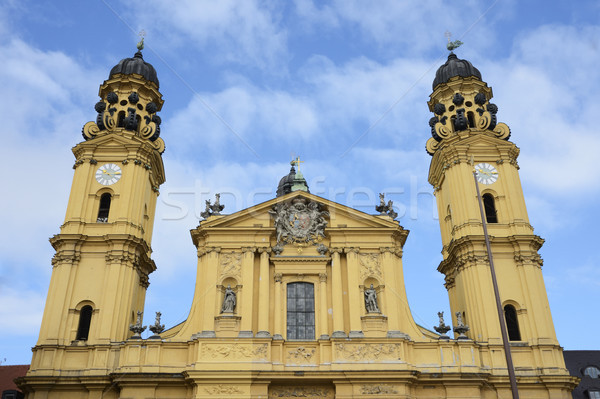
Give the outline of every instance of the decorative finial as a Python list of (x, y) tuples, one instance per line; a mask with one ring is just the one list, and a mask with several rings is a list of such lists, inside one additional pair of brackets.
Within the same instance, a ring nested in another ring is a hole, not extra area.
[(201, 212), (200, 216), (206, 219), (211, 216), (218, 216), (225, 206), (220, 203), (220, 193), (216, 193), (215, 196), (215, 203), (211, 205), (211, 200), (206, 200), (206, 206), (205, 211)]
[(443, 314), (445, 312), (441, 311), (443, 312), (438, 312), (439, 324), (438, 326), (433, 326), (434, 330), (440, 334), (440, 340), (449, 340), (449, 336), (446, 334), (451, 328), (450, 326), (446, 325), (444, 321)]
[(296, 167), (297, 171), (300, 172), (300, 163), (304, 163), (304, 161), (301, 161), (299, 157), (299, 156), (295, 158), (295, 159), (290, 162), (291, 165)]
[(394, 219), (399, 215), (394, 211), (393, 206), (393, 201), (391, 200), (390, 199), (386, 205), (385, 201), (384, 194), (379, 192), (380, 204), (375, 207), (375, 208), (378, 213), (379, 211), (381, 216), (387, 215), (393, 219)]
[(447, 32), (446, 30), (445, 35), (448, 41), (447, 48), (448, 50), (452, 52), (455, 49), (459, 47), (463, 44), (463, 42), (459, 40), (456, 40), (452, 42), (450, 39), (452, 35), (448, 30)]
[(137, 44), (137, 48), (139, 51), (143, 50), (144, 46), (144, 39), (146, 34), (145, 30), (141, 30), (138, 35), (140, 37), (140, 41)]

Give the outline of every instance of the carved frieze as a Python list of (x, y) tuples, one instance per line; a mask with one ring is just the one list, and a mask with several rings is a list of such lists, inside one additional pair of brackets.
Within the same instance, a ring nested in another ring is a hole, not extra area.
[(239, 283), (241, 280), (241, 264), (242, 254), (234, 251), (226, 253), (221, 253), (220, 257), (220, 261), (219, 280), (220, 281), (227, 277), (231, 277), (235, 278)]
[(371, 361), (394, 360), (399, 360), (399, 344), (368, 344), (370, 343), (362, 344), (342, 344), (340, 343), (335, 346), (337, 358), (341, 359), (357, 361)]
[(277, 386), (270, 389), (269, 393), (269, 397), (274, 398), (294, 398), (303, 397), (328, 398), (334, 398), (334, 392), (333, 388), (328, 387), (312, 386)]
[(204, 344), (202, 348), (201, 355), (203, 358), (222, 359), (266, 359), (267, 355), (267, 344), (255, 345), (247, 344), (249, 345), (237, 344), (226, 344), (218, 345)]
[(210, 386), (204, 387), (204, 391), (209, 394), (213, 395), (224, 394), (226, 395), (231, 394), (240, 394), (245, 393), (236, 386), (219, 384), (219, 385)]
[(307, 363), (309, 364), (314, 363), (313, 358), (316, 352), (316, 348), (306, 348), (301, 346), (289, 351), (287, 356), (286, 363), (298, 364), (299, 363)]
[(383, 281), (383, 280), (380, 262), (380, 255), (376, 253), (359, 253), (360, 272), (361, 280), (364, 281), (370, 277), (374, 277), (379, 281)]
[(383, 384), (365, 384), (361, 386), (361, 394), (366, 395), (375, 395), (386, 394), (384, 395), (393, 394), (397, 394), (398, 392), (393, 385)]

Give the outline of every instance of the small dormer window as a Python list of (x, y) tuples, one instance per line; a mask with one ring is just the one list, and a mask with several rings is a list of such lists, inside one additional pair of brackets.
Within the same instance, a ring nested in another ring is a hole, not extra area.
[(596, 378), (595, 379), (600, 377), (600, 369), (594, 366), (589, 366), (585, 368), (583, 374), (592, 378)]

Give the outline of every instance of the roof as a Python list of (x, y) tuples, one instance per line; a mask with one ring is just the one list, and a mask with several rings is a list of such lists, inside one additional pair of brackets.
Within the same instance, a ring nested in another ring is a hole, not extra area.
[(25, 376), (30, 366), (28, 365), (7, 365), (5, 366), (0, 366), (0, 393), (6, 390), (19, 390), (13, 380), (16, 378)]

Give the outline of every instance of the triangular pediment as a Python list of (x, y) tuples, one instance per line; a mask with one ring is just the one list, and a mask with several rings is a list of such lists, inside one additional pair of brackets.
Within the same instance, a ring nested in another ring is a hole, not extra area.
[(273, 216), (269, 213), (275, 205), (282, 203), (289, 203), (299, 197), (307, 199), (305, 200), (317, 202), (321, 208), (329, 213), (328, 220), (328, 228), (367, 229), (385, 228), (390, 229), (395, 229), (399, 227), (399, 223), (387, 216), (371, 215), (352, 208), (303, 191), (296, 191), (273, 199), (229, 215), (212, 216), (201, 222), (201, 226), (206, 229), (215, 228), (228, 228), (233, 229), (240, 228), (244, 229), (251, 228), (274, 226)]

